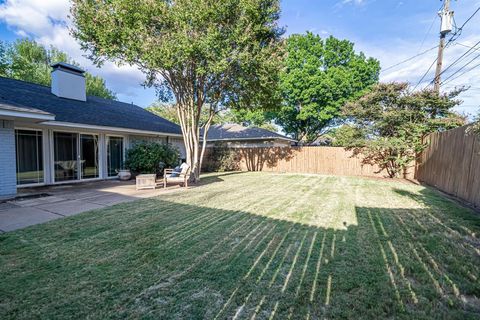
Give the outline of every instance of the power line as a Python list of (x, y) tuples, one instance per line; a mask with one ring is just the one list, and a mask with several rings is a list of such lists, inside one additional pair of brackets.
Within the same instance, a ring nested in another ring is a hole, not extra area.
[[(474, 44), (475, 45), (471, 47), (458, 58), (443, 70), (440, 74), (440, 76), (442, 75), (448, 70), (459, 62), (464, 58), (469, 56), (469, 55), (473, 53), (470, 51), (474, 50), (478, 50), (477, 46), (480, 44), (480, 41), (478, 41), (478, 42)], [(418, 86), (423, 80), (426, 76), (432, 67), (436, 60), (435, 60), (427, 71), (422, 78), (417, 84), (414, 89), (418, 87)], [(434, 80), (431, 80), (427, 86), (425, 88), (432, 84)], [(446, 48), (448, 46), (448, 42), (447, 44)], [(451, 40), (453, 37), (452, 35), (452, 37)]]
[[(429, 27), (427, 32), (423, 38), (417, 54), (400, 62), (390, 66), (382, 70), (381, 72), (384, 72), (405, 63), (410, 61), (429, 52), (434, 49), (438, 48), (438, 45), (421, 52), (419, 51), (422, 49), (425, 42), (432, 29), (435, 22), (438, 17), (437, 13), (433, 19)], [(440, 11), (443, 7), (443, 3), (438, 10)]]
[[(467, 73), (475, 69), (480, 66), (480, 63), (472, 67), (459, 75), (455, 77), (454, 76), (474, 61), (480, 57), (480, 53), (461, 68), (451, 75), (444, 80), (445, 81), (441, 83), (444, 84), (446, 84), (451, 82), (457, 79)], [(453, 79), (451, 78), (454, 77)]]
[[(451, 37), (447, 43), (447, 45), (452, 42), (456, 41), (460, 36), (463, 30), (463, 29), (480, 10), (480, 7), (478, 7), (474, 12), (473, 14), (469, 16), (465, 22), (458, 28), (456, 28), (456, 30)], [(455, 19), (454, 20), (455, 22)]]
[(426, 72), (425, 72), (421, 78), (418, 82), (413, 89), (414, 90), (416, 89), (425, 78), (427, 76), (431, 69), (437, 61), (438, 60), (438, 56), (431, 64)]
[(459, 29), (460, 30), (462, 30), (465, 25), (480, 11), (480, 7), (478, 7), (475, 11), (463, 24)]
[[(480, 57), (480, 53), (472, 59), (444, 80), (442, 83), (443, 84), (453, 81), (468, 72), (469, 72), (479, 66), (480, 64), (475, 66), (456, 77), (452, 79), (452, 76), (453, 77), (479, 57)], [(456, 41), (459, 37), (464, 28), (480, 10), (479, 6), (455, 32), (449, 40), (447, 46), (454, 41)], [(473, 50), (477, 51), (480, 48), (475, 48), (480, 44), (479, 40), (473, 47), (469, 47), (469, 49), (446, 68), (438, 75), (443, 75), (446, 71), (455, 65), (460, 61), (465, 58), (471, 55)], [(465, 46), (467, 45), (459, 44)], [(447, 80), (451, 79), (450, 81)]]
[(474, 52), (471, 50), (476, 50), (479, 48), (475, 48), (480, 44), (480, 41), (479, 41), (472, 47), (471, 47), (453, 62), (443, 70), (440, 74), (441, 75), (442, 75), (452, 67), (465, 58), (472, 54)]
[[(459, 28), (457, 28), (445, 45), (445, 48), (449, 47), (451, 43), (452, 43), (457, 40), (460, 36), (462, 32), (464, 27), (468, 24), (477, 13), (480, 12), (480, 7), (478, 7), (467, 19)], [(428, 74), (433, 66), (438, 60), (438, 56), (432, 63), (415, 86), (413, 90), (415, 90), (425, 78)], [(449, 66), (440, 73), (440, 75), (442, 74), (450, 68), (466, 55), (472, 49), (469, 49), (469, 50), (456, 60)], [(480, 42), (480, 41), (473, 46), (476, 47)], [(428, 84), (430, 84), (435, 80), (433, 80)]]
[(395, 64), (388, 67), (382, 70), (382, 72), (384, 72), (391, 69), (396, 67), (400, 65), (410, 61), (433, 50), (434, 49), (438, 48), (438, 45), (437, 45), (413, 56)]
[(442, 0), (443, 4), (444, 4), (443, 8), (439, 14), (441, 15), (440, 34), (439, 47), (437, 55), (437, 63), (435, 72), (434, 85), (434, 90), (439, 93), (440, 88), (440, 84), (441, 74), (443, 63), (443, 59), (445, 48), (446, 48), (445, 39), (448, 33), (450, 33), (452, 29), (453, 11), (450, 11), (450, 6), (451, 0)]
[[(438, 15), (436, 14), (433, 19), (431, 24), (427, 32), (424, 37), (418, 50), (419, 52), (421, 51), (426, 40), (428, 36), (429, 36), (435, 22), (438, 17)], [(438, 10), (439, 12), (443, 7), (443, 3)]]
[(477, 51), (480, 51), (480, 48), (475, 48), (471, 46), (457, 42), (456, 45), (459, 45), (467, 48), (471, 48)]

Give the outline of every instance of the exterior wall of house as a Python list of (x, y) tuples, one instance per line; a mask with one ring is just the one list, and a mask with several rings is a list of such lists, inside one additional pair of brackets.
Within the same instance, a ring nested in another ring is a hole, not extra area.
[(16, 164), (15, 141), (14, 121), (0, 119), (0, 198), (11, 196), (16, 194)]
[[(108, 176), (107, 151), (107, 141), (109, 137), (122, 137), (124, 146), (124, 155), (129, 147), (140, 141), (146, 141), (162, 143), (170, 142), (180, 150), (182, 159), (185, 157), (185, 149), (183, 145), (183, 140), (179, 137), (147, 135), (137, 135), (124, 132), (101, 131), (96, 129), (92, 129), (77, 127), (64, 127), (41, 124), (25, 121), (17, 121), (0, 119), (0, 198), (6, 198), (16, 195), (17, 188), (64, 183), (74, 183), (84, 181), (79, 179), (60, 182), (55, 182), (54, 149), (54, 132), (67, 132), (79, 134), (92, 134), (98, 136), (98, 163), (99, 177), (87, 180), (101, 180), (111, 178)], [(16, 154), (15, 130), (34, 130), (42, 132), (42, 138), (43, 180), (38, 183), (26, 185), (17, 185)]]
[[(55, 127), (39, 124), (16, 122), (15, 129), (36, 130), (41, 130), (43, 134), (43, 148), (44, 170), (45, 174), (43, 184), (54, 184), (63, 182), (55, 182), (53, 169), (54, 157), (54, 132), (69, 132), (81, 134), (92, 134), (97, 135), (98, 139), (99, 171), (99, 177), (90, 180), (96, 180), (109, 179), (108, 173), (107, 154), (107, 141), (109, 137), (122, 137), (124, 146), (124, 157), (128, 148), (142, 141), (165, 143), (173, 138), (172, 137), (162, 136), (130, 134), (127, 132), (123, 133), (119, 132), (101, 131), (94, 129), (71, 128), (65, 127)], [(14, 186), (16, 183), (16, 173), (13, 168)], [(83, 181), (81, 180), (72, 180), (65, 183), (73, 183)], [(15, 142), (14, 129), (12, 130), (13, 140)], [(13, 158), (15, 162), (15, 143), (14, 144), (14, 154)], [(183, 145), (182, 139), (178, 138), (181, 144)]]
[(184, 158), (186, 158), (186, 151), (184, 143), (182, 138), (173, 137), (169, 137), (169, 143), (170, 143), (178, 149), (180, 153), (180, 157), (183, 159)]
[(130, 142), (130, 146), (132, 146), (138, 143), (145, 142), (164, 143), (168, 142), (167, 141), (167, 137), (162, 136), (162, 137), (151, 136), (131, 135), (129, 137)]

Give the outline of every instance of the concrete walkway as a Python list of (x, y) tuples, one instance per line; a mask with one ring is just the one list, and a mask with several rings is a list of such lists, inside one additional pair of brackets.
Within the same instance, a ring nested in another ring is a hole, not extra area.
[[(155, 190), (135, 190), (135, 181), (122, 182), (114, 180), (99, 182), (81, 183), (69, 185), (42, 187), (31, 189), (20, 189), (17, 199), (5, 202), (0, 202), (0, 233), (14, 230), (77, 214), (94, 209), (98, 209), (121, 203), (152, 197), (171, 192), (186, 189), (175, 186), (166, 189), (158, 188)], [(18, 198), (24, 196), (25, 198)]]

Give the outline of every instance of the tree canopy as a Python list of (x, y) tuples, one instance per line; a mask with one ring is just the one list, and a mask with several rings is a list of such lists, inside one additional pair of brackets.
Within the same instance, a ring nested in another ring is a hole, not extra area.
[[(276, 132), (277, 130), (275, 125), (267, 120), (263, 115), (263, 111), (259, 110), (240, 109), (236, 110), (226, 109), (216, 113), (211, 122), (211, 124), (218, 124), (237, 123), (246, 126), (253, 126), (262, 128)], [(170, 104), (159, 102), (155, 102), (145, 109), (151, 112), (166, 119), (175, 123), (180, 124), (178, 117), (177, 108), (174, 104)], [(209, 118), (209, 110), (205, 107), (202, 111), (200, 118), (200, 126), (204, 126)]]
[[(71, 12), (75, 27), (73, 33), (95, 63), (100, 64), (106, 60), (137, 66), (146, 74), (146, 85), (156, 86), (161, 101), (168, 102), (175, 101), (187, 155), (187, 163), (191, 165), (194, 180), (198, 179), (202, 155), (200, 148), (200, 119), (203, 108), (208, 108), (211, 119), (219, 109), (224, 107), (241, 108), (266, 108), (278, 105), (276, 99), (281, 50), (279, 44), (283, 29), (278, 26), (279, 11), (279, 0), (182, 0), (174, 1), (126, 0), (73, 0)], [(203, 126), (205, 136), (212, 119)]]
[[(174, 103), (170, 103), (155, 102), (145, 109), (157, 115), (177, 124), (180, 124), (180, 121), (178, 117), (177, 107)], [(213, 124), (220, 124), (230, 121), (223, 114), (223, 112), (216, 113), (211, 122)], [(208, 120), (210, 116), (208, 108), (204, 108), (201, 113), (199, 122), (200, 126), (204, 126)]]
[[(78, 64), (65, 53), (52, 46), (48, 49), (32, 40), (26, 39), (22, 39), (11, 43), (4, 43), (0, 42), (0, 76), (2, 76), (48, 86), (51, 84), (51, 64), (58, 62), (64, 62), (79, 66)], [(108, 89), (103, 78), (85, 72), (87, 95), (91, 95), (101, 97), (108, 99), (116, 99), (115, 93)]]
[(380, 67), (378, 61), (372, 58), (368, 58), (362, 53), (356, 53), (352, 42), (331, 37), (324, 40), (310, 32), (304, 34), (296, 34), (289, 36), (286, 42), (287, 55), (284, 70), (281, 74), (281, 88), (284, 101), (279, 111), (275, 115), (276, 122), (289, 134), (300, 140), (311, 142), (338, 116), (341, 108), (345, 103), (361, 96), (374, 84), (378, 81)]
[(451, 110), (462, 102), (456, 98), (462, 89), (442, 94), (430, 89), (426, 89), (419, 91), (411, 91), (408, 83), (380, 83), (364, 96), (357, 100), (346, 104), (342, 109), (342, 113), (346, 118), (348, 124), (336, 133), (338, 141), (346, 147), (354, 150), (355, 154), (361, 154), (365, 156), (365, 162), (378, 165), (382, 170), (386, 170), (390, 177), (396, 177), (408, 168), (426, 146), (423, 139), (428, 133), (451, 129), (465, 124), (465, 118)]

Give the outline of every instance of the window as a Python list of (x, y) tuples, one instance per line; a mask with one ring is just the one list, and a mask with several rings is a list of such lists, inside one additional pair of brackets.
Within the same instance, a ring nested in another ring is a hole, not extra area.
[(44, 183), (43, 153), (42, 140), (42, 132), (33, 130), (15, 130), (16, 146), (16, 167), (17, 185), (33, 184)]

